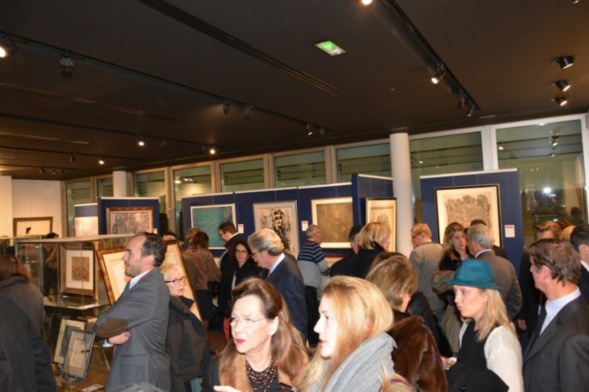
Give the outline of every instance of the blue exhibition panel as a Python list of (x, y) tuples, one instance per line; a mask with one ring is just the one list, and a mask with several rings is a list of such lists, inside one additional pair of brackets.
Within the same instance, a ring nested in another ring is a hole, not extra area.
[(77, 217), (93, 217), (93, 216), (97, 217), (98, 215), (98, 203), (92, 203), (90, 204), (85, 204), (75, 205), (74, 208), (74, 216)]
[(393, 180), (389, 178), (361, 175), (352, 175), (352, 190), (354, 214), (354, 222), (358, 225), (366, 225), (366, 198), (394, 198), (393, 187)]
[[(506, 251), (510, 260), (518, 272), (521, 257), (524, 250), (524, 240), (519, 170), (502, 170), (492, 172), (482, 172), (458, 174), (435, 177), (425, 177), (421, 179), (423, 221), (429, 225), (432, 231), (432, 237), (433, 241), (439, 241), (440, 234), (445, 228), (438, 228), (435, 194), (437, 189), (446, 188), (470, 187), (499, 184), (499, 205), (502, 245)], [(515, 237), (505, 237), (505, 229), (506, 225), (513, 225), (515, 232)]]

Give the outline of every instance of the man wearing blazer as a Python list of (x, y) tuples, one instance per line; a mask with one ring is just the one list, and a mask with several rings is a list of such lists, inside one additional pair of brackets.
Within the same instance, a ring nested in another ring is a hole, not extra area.
[(301, 332), (304, 341), (306, 338), (306, 334), (308, 317), (305, 296), (305, 287), (301, 273), (293, 256), (283, 253), (284, 246), (279, 236), (272, 229), (263, 229), (254, 233), (248, 237), (248, 243), (252, 251), (252, 256), (259, 266), (269, 270), (269, 274), (267, 278), (268, 282), (272, 284), (282, 296), (289, 309), (292, 324)]
[(533, 336), (524, 353), (523, 362), (524, 390), (530, 392), (559, 391), (577, 391), (586, 389), (589, 384), (589, 315), (589, 308), (578, 287), (581, 271), (580, 259), (572, 244), (565, 240), (544, 239), (536, 242), (529, 248), (532, 274), (536, 287), (546, 295), (547, 301), (539, 319)]
[(589, 224), (583, 224), (576, 226), (571, 234), (571, 242), (579, 254), (581, 262), (581, 276), (578, 285), (582, 295), (587, 303), (589, 304)]
[(522, 295), (514, 266), (510, 261), (502, 257), (496, 255), (492, 249), (493, 241), (489, 228), (481, 224), (476, 224), (469, 227), (467, 233), (467, 242), (468, 248), (471, 254), (475, 255), (475, 259), (489, 262), (493, 270), (494, 282), (505, 289), (500, 291), (501, 296), (505, 303), (507, 312), (510, 319), (513, 320), (520, 310), (522, 306)]
[(168, 316), (168, 308), (170, 293), (158, 268), (164, 261), (166, 245), (162, 238), (155, 234), (145, 233), (131, 238), (128, 242), (123, 260), (125, 264), (125, 274), (132, 278), (119, 298), (111, 308), (99, 317), (96, 328), (109, 320), (122, 319), (127, 321), (129, 330), (119, 335), (108, 338), (106, 343), (116, 346), (114, 352), (106, 387), (107, 392), (121, 391), (135, 383), (148, 383), (164, 390), (170, 390), (169, 359), (165, 350)]

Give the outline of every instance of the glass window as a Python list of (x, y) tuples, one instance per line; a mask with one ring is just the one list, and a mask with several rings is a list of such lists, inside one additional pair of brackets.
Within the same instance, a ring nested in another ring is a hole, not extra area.
[(336, 150), (337, 169), (338, 175), (337, 182), (347, 182), (351, 181), (351, 174), (368, 174), (391, 177), (390, 143), (385, 143), (376, 145), (341, 148)]
[(91, 179), (72, 182), (66, 182), (66, 199), (67, 221), (67, 236), (72, 237), (74, 236), (74, 218), (75, 214), (74, 207), (75, 205), (92, 203), (93, 201), (91, 191)]
[(183, 237), (183, 233), (182, 198), (187, 196), (212, 193), (211, 167), (209, 165), (205, 166), (177, 169), (173, 170), (174, 184), (174, 190), (176, 222), (176, 232), (179, 237)]
[(112, 176), (107, 178), (98, 178), (97, 181), (97, 196), (100, 197), (111, 197), (114, 195), (113, 184), (113, 180)]
[(160, 232), (164, 233), (169, 230), (166, 212), (166, 196), (165, 173), (162, 169), (162, 171), (149, 172), (145, 173), (134, 173), (133, 177), (134, 185), (134, 196), (139, 197), (151, 197), (158, 198), (159, 202)]
[(582, 151), (581, 120), (566, 121), (541, 124), (543, 123), (497, 129), (497, 150), (500, 168), (519, 168), (522, 194), (522, 206), (525, 240), (526, 246), (533, 242), (535, 225), (546, 220), (555, 221), (567, 221), (574, 224), (586, 223), (584, 166)]
[(480, 171), (484, 169), (481, 136), (480, 132), (458, 134), (411, 140), (410, 145), (413, 191), (414, 189), (415, 207), (415, 216), (416, 222), (422, 222), (421, 194), (420, 181), (420, 176), (431, 175)]
[(284, 187), (326, 184), (326, 179), (325, 156), (325, 151), (312, 152), (292, 155), (279, 156), (274, 158), (276, 188)]
[(222, 192), (240, 191), (247, 190), (263, 189), (265, 185), (264, 182), (264, 169), (263, 158), (234, 162), (222, 163), (220, 166)]

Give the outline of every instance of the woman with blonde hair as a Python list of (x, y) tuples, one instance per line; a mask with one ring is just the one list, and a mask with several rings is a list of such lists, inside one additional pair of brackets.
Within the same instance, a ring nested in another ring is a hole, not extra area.
[(312, 392), (378, 391), (385, 385), (389, 384), (394, 375), (391, 353), (395, 344), (394, 340), (386, 333), (393, 324), (393, 316), (390, 306), (378, 288), (371, 283), (354, 277), (337, 276), (328, 280), (324, 288), (319, 310), (320, 318), (314, 329), (319, 335), (320, 341), (313, 358), (303, 373), (302, 390)]
[(493, 272), (489, 263), (485, 261), (466, 259), (456, 271), (453, 279), (443, 282), (453, 285), (457, 309), (468, 323), (463, 326), (460, 349), (455, 363), (451, 360), (445, 360), (445, 365), (450, 368), (448, 375), (448, 381), (451, 391), (466, 390), (497, 392), (505, 391), (516, 392), (523, 391), (522, 364), (521, 347), (512, 324), (508, 317), (505, 305), (499, 293), (503, 288), (496, 285), (493, 281)]
[(391, 229), (387, 224), (379, 222), (372, 222), (364, 226), (358, 235), (358, 243), (359, 251), (355, 262), (352, 268), (352, 275), (361, 278), (365, 278), (369, 269), (377, 255), (384, 251), (387, 251), (390, 246), (390, 241)]
[(392, 356), (396, 372), (406, 378), (416, 390), (436, 392), (447, 392), (447, 380), (442, 360), (434, 336), (421, 317), (408, 313), (408, 305), (418, 287), (417, 276), (406, 256), (399, 253), (382, 253), (375, 261), (368, 274), (366, 279), (381, 290), (388, 302), (394, 313), (395, 323), (388, 332), (398, 345), (393, 351)]
[(210, 367), (206, 379), (205, 391), (222, 391), (226, 392), (243, 391), (256, 391), (279, 392), (284, 387), (298, 389), (301, 372), (309, 360), (300, 333), (290, 322), (290, 317), (287, 306), (278, 291), (270, 284), (258, 278), (249, 278), (237, 286), (232, 293), (232, 306), (230, 322), (232, 338), (220, 353), (217, 362)]

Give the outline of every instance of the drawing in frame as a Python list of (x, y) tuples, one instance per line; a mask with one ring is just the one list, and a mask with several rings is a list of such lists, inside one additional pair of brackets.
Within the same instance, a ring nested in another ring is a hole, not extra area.
[(375, 222), (380, 222), (388, 225), (391, 230), (390, 241), (390, 248), (384, 250), (392, 251), (396, 251), (396, 198), (366, 198), (366, 223)]
[(14, 236), (19, 237), (31, 235), (45, 236), (52, 231), (53, 217), (30, 217), (28, 218), (13, 218), (13, 224)]
[(95, 236), (99, 234), (98, 223), (98, 216), (89, 216), (87, 217), (74, 217), (74, 236), (76, 237)]
[(173, 265), (177, 267), (181, 275), (186, 277), (185, 281), (185, 291), (183, 296), (190, 299), (194, 302), (190, 309), (202, 322), (202, 319), (194, 292), (194, 288), (192, 287), (190, 278), (188, 276), (184, 259), (178, 243), (177, 241), (166, 241), (166, 252), (164, 261), (160, 268), (166, 265)]
[(436, 208), (438, 223), (438, 230), (440, 241), (443, 241), (443, 233), (448, 224), (456, 221), (465, 227), (469, 227), (471, 221), (475, 219), (481, 219), (487, 224), (496, 245), (501, 246), (502, 242), (501, 231), (501, 215), (500, 200), (499, 195), (500, 189), (498, 184), (492, 184), (477, 186), (445, 188), (439, 188), (435, 189)]
[(90, 246), (86, 246), (74, 249), (69, 246), (62, 247), (61, 267), (60, 276), (60, 291), (64, 293), (77, 294), (88, 296), (96, 299), (97, 278), (96, 280), (95, 266), (94, 249)]
[(321, 245), (324, 248), (351, 248), (349, 240), (349, 234), (350, 230), (354, 224), (353, 218), (352, 201), (352, 197), (339, 197), (341, 198), (318, 199), (312, 200), (312, 222), (321, 228), (323, 235), (323, 241)]
[(82, 330), (72, 330), (69, 337), (65, 359), (63, 369), (63, 375), (83, 381), (86, 379), (87, 374), (93, 347), (95, 333)]
[(130, 279), (129, 277), (125, 275), (125, 265), (123, 259), (126, 251), (126, 247), (115, 247), (117, 248), (99, 249), (96, 251), (98, 256), (99, 261), (103, 275), (106, 288), (111, 304), (115, 303), (122, 293), (127, 283)]
[(69, 339), (72, 330), (84, 330), (86, 324), (82, 321), (73, 320), (65, 318), (62, 318), (55, 350), (53, 362), (60, 364), (64, 363), (64, 360), (67, 353), (67, 346)]
[(257, 203), (253, 204), (254, 224), (256, 231), (266, 228), (272, 229), (280, 237), (285, 248), (285, 252), (289, 253), (297, 257), (299, 250), (298, 220), (297, 207), (297, 201), (281, 201), (283, 202), (265, 203)]
[(145, 232), (153, 233), (153, 208), (149, 206), (147, 207), (106, 207), (106, 226), (107, 234), (135, 234)]
[(235, 204), (221, 204), (219, 205), (195, 206), (191, 206), (190, 212), (191, 214), (191, 228), (195, 227), (207, 233), (209, 237), (209, 249), (224, 249), (224, 244), (222, 240), (218, 235), (218, 226), (223, 222), (229, 221), (236, 224), (235, 213)]

